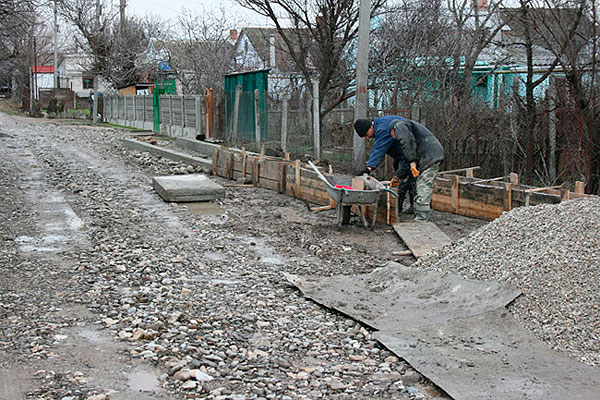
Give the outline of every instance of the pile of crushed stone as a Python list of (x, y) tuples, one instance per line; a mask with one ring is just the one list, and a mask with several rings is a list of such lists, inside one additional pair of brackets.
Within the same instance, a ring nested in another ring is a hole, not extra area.
[(416, 262), (414, 266), (421, 268), (459, 273), (467, 278), (509, 283), (524, 293), (509, 306), (509, 310), (523, 326), (554, 349), (589, 365), (600, 366), (600, 199), (578, 199), (558, 204), (516, 208), (453, 244), (433, 251)]

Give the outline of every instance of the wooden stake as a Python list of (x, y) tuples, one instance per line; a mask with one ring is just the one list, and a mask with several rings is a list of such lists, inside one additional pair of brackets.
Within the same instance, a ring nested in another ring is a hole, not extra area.
[(460, 177), (457, 175), (453, 175), (452, 178), (452, 192), (451, 201), (452, 209), (453, 213), (458, 214), (459, 208), (459, 201), (460, 193), (459, 195), (460, 187)]
[(510, 183), (505, 183), (503, 184), (504, 192), (504, 210), (508, 211), (512, 210), (512, 184)]
[(301, 163), (300, 159), (295, 161), (296, 175), (296, 197), (300, 197), (301, 191)]
[(247, 155), (245, 151), (245, 148), (243, 148), (242, 151), (243, 155), (242, 166), (242, 174), (243, 178), (245, 178), (247, 173)]
[(390, 225), (391, 223), (391, 193), (387, 192), (386, 193), (387, 219), (387, 224)]
[(216, 172), (218, 163), (219, 153), (219, 148), (215, 148), (213, 152), (213, 156), (212, 175), (215, 176), (216, 176)]
[(466, 177), (471, 178), (475, 177), (474, 176), (474, 169), (472, 168), (468, 168), (466, 171)]
[(509, 175), (509, 179), (510, 183), (514, 185), (518, 185), (519, 183), (519, 178), (518, 174), (514, 173), (510, 173)]
[(561, 201), (561, 202), (566, 201), (568, 201), (570, 198), (570, 191), (567, 189), (561, 189), (560, 195)]
[(253, 181), (255, 185), (257, 185), (260, 179), (260, 166), (261, 158), (259, 157), (258, 156), (255, 160), (253, 174)]
[(580, 181), (576, 181), (575, 184), (575, 193), (582, 194), (586, 193), (585, 192), (585, 186), (584, 182)]
[(233, 179), (234, 167), (234, 154), (233, 152), (229, 152), (228, 154), (226, 172), (227, 179), (231, 180)]
[(290, 154), (291, 153), (287, 152), (285, 154), (285, 159), (286, 161), (290, 161)]
[(287, 163), (285, 162), (280, 162), (280, 169), (279, 184), (279, 188), (278, 192), (281, 193), (285, 193), (287, 184), (286, 185), (287, 177)]

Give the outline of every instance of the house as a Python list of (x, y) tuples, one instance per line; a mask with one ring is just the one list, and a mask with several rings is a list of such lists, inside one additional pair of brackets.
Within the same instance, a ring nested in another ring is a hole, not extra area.
[(31, 86), (33, 94), (33, 98), (36, 100), (40, 100), (40, 89), (49, 89), (54, 88), (54, 66), (50, 65), (37, 65), (33, 66), (32, 65)]
[[(269, 93), (273, 98), (278, 99), (285, 93), (290, 93), (304, 86), (304, 78), (297, 68), (290, 54), (287, 46), (283, 38), (275, 28), (259, 28), (250, 27), (242, 29), (234, 46), (234, 61), (233, 70), (244, 72), (256, 70), (269, 69)], [(288, 28), (284, 29), (290, 38), (295, 41), (296, 51), (303, 52), (309, 57), (310, 42), (302, 30)]]

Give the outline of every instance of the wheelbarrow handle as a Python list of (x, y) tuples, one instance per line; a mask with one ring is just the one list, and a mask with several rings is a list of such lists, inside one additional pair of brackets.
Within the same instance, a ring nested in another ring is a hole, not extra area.
[(387, 192), (388, 192), (395, 196), (397, 199), (398, 197), (398, 193), (393, 190), (388, 188), (385, 188), (381, 190)]

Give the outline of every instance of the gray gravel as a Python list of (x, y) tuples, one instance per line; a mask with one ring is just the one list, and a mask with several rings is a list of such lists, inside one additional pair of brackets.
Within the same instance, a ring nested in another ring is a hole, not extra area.
[(600, 365), (600, 200), (577, 199), (558, 204), (516, 208), (452, 245), (435, 251), (420, 260), (414, 265), (421, 268), (455, 272), (469, 278), (508, 283), (520, 289), (524, 293), (509, 306), (509, 310), (529, 331), (553, 348), (589, 365)]

